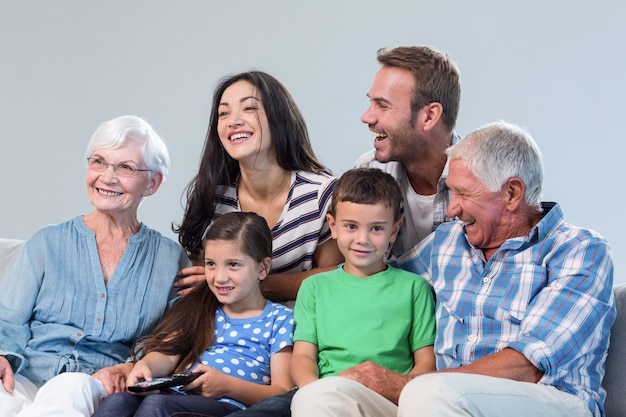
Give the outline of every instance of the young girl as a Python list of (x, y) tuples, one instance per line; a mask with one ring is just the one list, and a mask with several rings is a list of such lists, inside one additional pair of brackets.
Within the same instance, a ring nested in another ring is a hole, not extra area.
[(173, 305), (165, 315), (152, 334), (139, 340), (133, 349), (134, 357), (140, 357), (127, 378), (127, 387), (146, 380), (188, 370), (204, 374), (179, 389), (142, 396), (129, 393), (118, 393), (107, 396), (93, 416), (135, 416), (166, 417), (175, 412), (187, 412), (220, 417), (251, 405), (264, 398), (287, 392), (293, 387), (288, 368), (292, 349), (293, 318), (291, 310), (282, 305), (269, 302), (261, 294), (260, 283), (267, 275), (271, 267), (272, 236), (265, 220), (254, 213), (232, 212), (218, 217), (207, 231), (204, 238), (204, 254), (206, 285), (200, 285)]

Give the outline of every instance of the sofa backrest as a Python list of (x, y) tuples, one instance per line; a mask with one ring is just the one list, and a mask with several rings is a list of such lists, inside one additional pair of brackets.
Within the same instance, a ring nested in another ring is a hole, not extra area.
[(8, 239), (0, 238), (0, 280), (3, 277), (8, 267), (12, 264), (24, 243), (24, 240)]
[(602, 386), (607, 390), (607, 395), (605, 403), (606, 417), (626, 417), (626, 284), (617, 284), (614, 288), (615, 303), (617, 310), (617, 315), (616, 320), (611, 330), (610, 345), (606, 365), (606, 371)]

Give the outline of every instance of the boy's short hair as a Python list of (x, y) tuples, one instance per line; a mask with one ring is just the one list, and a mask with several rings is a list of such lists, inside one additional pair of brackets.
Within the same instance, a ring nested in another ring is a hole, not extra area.
[(390, 208), (393, 212), (394, 221), (400, 220), (402, 215), (401, 207), (402, 203), (402, 195), (399, 187), (395, 179), (389, 174), (377, 168), (362, 167), (351, 169), (345, 172), (336, 182), (333, 190), (331, 208), (331, 214), (335, 216), (336, 212), (337, 203), (342, 202), (350, 202), (358, 204), (382, 204), (386, 207)]

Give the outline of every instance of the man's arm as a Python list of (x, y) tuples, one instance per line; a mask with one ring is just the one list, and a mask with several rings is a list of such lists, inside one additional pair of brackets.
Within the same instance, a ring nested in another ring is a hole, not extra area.
[(396, 404), (398, 403), (400, 393), (405, 385), (412, 379), (422, 374), (432, 372), (436, 370), (436, 361), (432, 345), (416, 350), (413, 355), (415, 364), (411, 371), (407, 374), (401, 374), (379, 365), (373, 362), (366, 362), (340, 372), (339, 376), (357, 381)]
[[(466, 366), (437, 371), (435, 372), (452, 372), (477, 374), (535, 383), (539, 381), (543, 374), (520, 353), (512, 349), (506, 348), (501, 351), (482, 358)], [(424, 373), (423, 369), (404, 375), (390, 370), (372, 362), (367, 362), (341, 372), (340, 376), (355, 380), (361, 383), (397, 405), (400, 393), (405, 385), (412, 379)]]
[(405, 374), (401, 374), (379, 365), (373, 362), (368, 361), (351, 368), (345, 370), (339, 373), (339, 376), (354, 380), (362, 384), (386, 398), (395, 404), (398, 404), (399, 395), (405, 385), (413, 378), (418, 375)]
[(475, 374), (510, 379), (518, 381), (536, 383), (541, 379), (543, 373), (530, 362), (525, 356), (513, 349), (509, 348), (503, 350), (479, 359), (472, 363), (465, 366), (441, 370), (438, 372), (451, 372)]

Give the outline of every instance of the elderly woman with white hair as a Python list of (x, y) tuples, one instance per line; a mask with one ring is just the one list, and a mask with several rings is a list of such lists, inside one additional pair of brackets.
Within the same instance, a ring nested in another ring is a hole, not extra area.
[(86, 179), (88, 199), (95, 209), (89, 214), (77, 216), (62, 223), (41, 228), (29, 239), (0, 284), (0, 416), (90, 415), (101, 399), (108, 393), (124, 389), (125, 367), (131, 343), (151, 331), (176, 295), (172, 285), (181, 269), (190, 264), (182, 246), (142, 223), (136, 214), (142, 200), (158, 191), (169, 170), (169, 154), (163, 141), (146, 121), (136, 116), (121, 116), (101, 124), (92, 136), (86, 151), (87, 170)]

